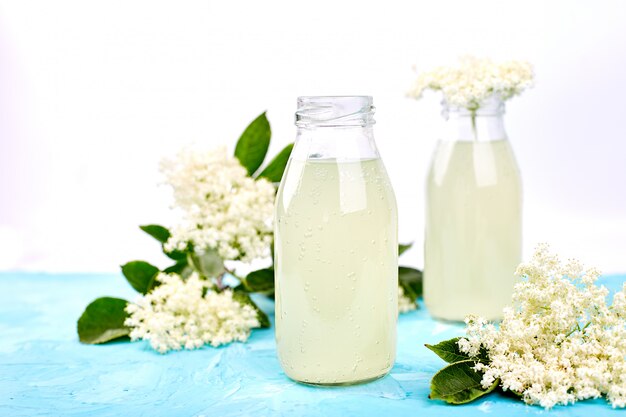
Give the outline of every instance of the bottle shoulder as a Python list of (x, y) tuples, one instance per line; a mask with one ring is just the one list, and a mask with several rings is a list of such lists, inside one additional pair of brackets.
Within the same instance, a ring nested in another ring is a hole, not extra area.
[(428, 177), (428, 183), (435, 186), (442, 186), (449, 183), (463, 183), (485, 186), (507, 182), (512, 185), (521, 184), (520, 172), (510, 141), (504, 140), (478, 142), (466, 141), (439, 141), (432, 156)]

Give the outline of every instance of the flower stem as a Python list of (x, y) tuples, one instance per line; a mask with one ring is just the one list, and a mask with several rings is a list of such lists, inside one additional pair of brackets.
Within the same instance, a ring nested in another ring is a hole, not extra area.
[(472, 109), (474, 110), (471, 110), (471, 118), (472, 128), (474, 139), (474, 141), (478, 141), (477, 127), (476, 124), (476, 110)]
[(236, 278), (241, 282), (242, 282), (246, 279), (236, 274), (234, 270), (229, 269), (224, 266), (225, 271)]
[(216, 279), (216, 283), (218, 291), (221, 292), (225, 287), (223, 283), (223, 277), (225, 273), (226, 272), (223, 272), (217, 276)]
[(575, 327), (566, 334), (565, 337), (566, 338), (573, 334), (574, 332), (578, 331), (583, 333), (584, 334), (587, 327), (591, 326), (591, 322), (592, 321), (588, 322), (581, 328), (578, 322)]

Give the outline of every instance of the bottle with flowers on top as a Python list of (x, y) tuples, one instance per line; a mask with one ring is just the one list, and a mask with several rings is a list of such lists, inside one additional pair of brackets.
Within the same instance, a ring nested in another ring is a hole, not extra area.
[(521, 259), (522, 227), (522, 191), (520, 174), (503, 122), (504, 102), (532, 85), (533, 77), (532, 67), (527, 62), (513, 61), (498, 63), (491, 60), (465, 57), (456, 66), (442, 67), (419, 74), (416, 84), (410, 95), (418, 99), (426, 89), (441, 91), (443, 98), (442, 104), (443, 126), (432, 159), (427, 181), (425, 236), (424, 301), (431, 315), (436, 318), (457, 321), (473, 313), (489, 319), (499, 319), (504, 306), (510, 302), (514, 281), (514, 272)]

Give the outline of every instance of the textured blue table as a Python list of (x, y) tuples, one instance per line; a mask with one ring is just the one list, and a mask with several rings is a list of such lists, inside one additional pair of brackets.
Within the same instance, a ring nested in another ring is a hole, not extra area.
[[(205, 416), (218, 417), (248, 415), (257, 417), (269, 415), (302, 416), (442, 416), (512, 416), (516, 415), (589, 416), (615, 415), (626, 411), (613, 409), (602, 400), (587, 401), (568, 407), (558, 407), (549, 412), (500, 395), (492, 395), (468, 405), (452, 406), (427, 399), (430, 378), (444, 363), (422, 345), (461, 334), (462, 327), (431, 321), (424, 309), (401, 316), (399, 322), (399, 344), (396, 364), (388, 376), (372, 383), (351, 387), (319, 388), (300, 385), (289, 380), (281, 370), (276, 357), (273, 329), (255, 330), (247, 344), (233, 344), (227, 347), (175, 352), (165, 355), (154, 353), (145, 342), (122, 342), (90, 347), (77, 342), (75, 324), (83, 309), (92, 299), (105, 294), (133, 299), (134, 293), (120, 275), (57, 275), (1, 273), (0, 278), (0, 416)], [(603, 282), (612, 289), (619, 288), (626, 276), (603, 278)], [(263, 299), (262, 307), (269, 312), (273, 311), (273, 302)]]

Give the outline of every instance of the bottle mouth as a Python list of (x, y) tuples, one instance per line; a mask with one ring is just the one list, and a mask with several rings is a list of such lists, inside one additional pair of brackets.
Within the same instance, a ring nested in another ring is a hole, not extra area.
[(299, 127), (332, 127), (369, 126), (375, 123), (373, 116), (375, 111), (373, 104), (373, 98), (370, 96), (303, 96), (297, 98), (297, 110), (295, 114), (295, 124)]

